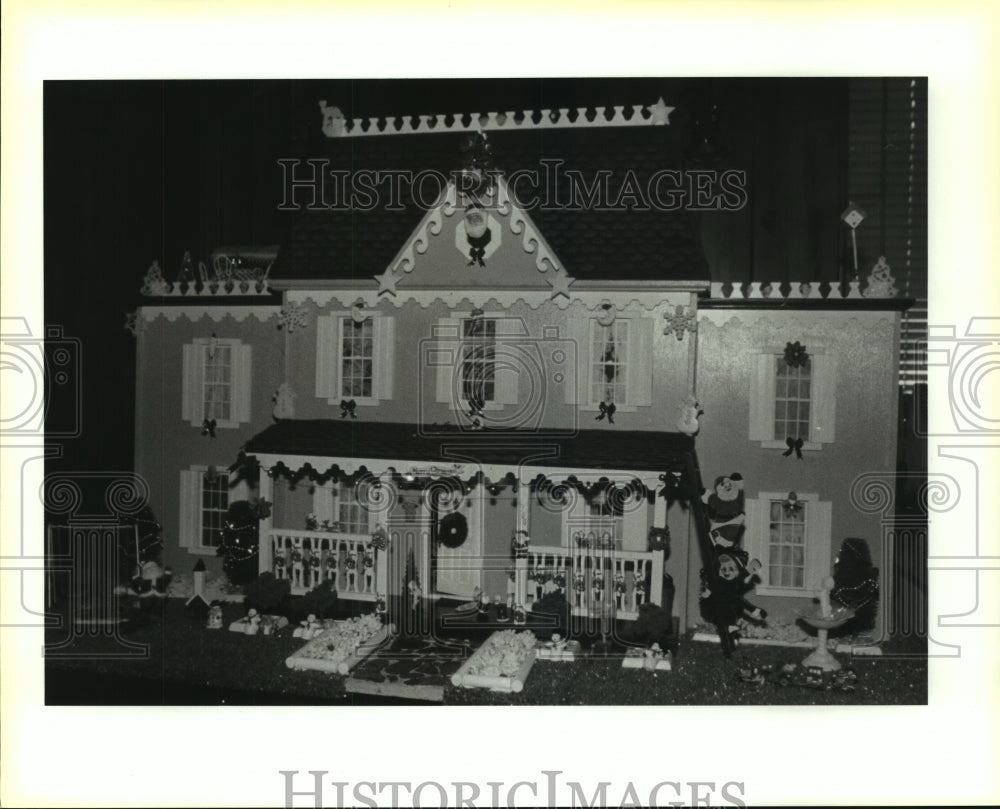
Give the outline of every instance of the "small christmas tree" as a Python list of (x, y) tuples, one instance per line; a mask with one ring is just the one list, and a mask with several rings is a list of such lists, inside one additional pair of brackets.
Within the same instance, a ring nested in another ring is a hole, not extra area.
[(247, 501), (235, 501), (229, 507), (222, 532), (222, 539), (217, 552), (223, 559), (223, 568), (231, 583), (239, 585), (245, 584), (256, 577), (258, 570), (258, 563), (257, 559), (259, 543), (258, 507)]

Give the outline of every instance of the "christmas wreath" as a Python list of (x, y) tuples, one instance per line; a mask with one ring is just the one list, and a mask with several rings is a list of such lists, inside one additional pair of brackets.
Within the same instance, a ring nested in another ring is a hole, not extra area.
[(787, 365), (791, 368), (805, 367), (808, 363), (809, 359), (809, 355), (806, 350), (805, 346), (801, 345), (799, 341), (793, 343), (788, 342), (784, 350), (784, 359)]
[(438, 526), (438, 537), (444, 546), (450, 548), (459, 548), (465, 541), (468, 534), (468, 525), (466, 517), (458, 512), (452, 512), (441, 519)]

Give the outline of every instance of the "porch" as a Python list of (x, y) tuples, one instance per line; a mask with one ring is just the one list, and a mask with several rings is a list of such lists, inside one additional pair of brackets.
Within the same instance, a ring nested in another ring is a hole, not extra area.
[[(693, 440), (687, 435), (603, 430), (544, 436), (479, 431), (427, 436), (413, 425), (338, 421), (288, 421), (272, 426), (249, 441), (245, 454), (260, 465), (260, 496), (276, 504), (272, 514), (261, 523), (259, 569), (289, 580), (295, 595), (332, 579), (341, 599), (372, 601), (404, 594), (412, 580), (426, 599), (485, 600), (528, 612), (549, 593), (561, 593), (575, 616), (613, 621), (637, 619), (642, 604), (664, 605), (664, 584), (685, 588), (692, 535), (688, 511), (667, 507), (680, 491), (699, 492), (700, 486)], [(362, 520), (342, 501), (317, 511), (333, 497), (350, 498), (367, 516)], [(684, 621), (684, 598), (669, 603)]]

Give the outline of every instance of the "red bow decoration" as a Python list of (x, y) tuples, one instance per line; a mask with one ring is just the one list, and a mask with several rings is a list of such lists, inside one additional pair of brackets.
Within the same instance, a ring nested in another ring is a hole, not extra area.
[(352, 419), (357, 417), (355, 412), (356, 404), (355, 399), (348, 400), (342, 400), (340, 404), (341, 412), (341, 418), (344, 418), (349, 415)]
[(479, 237), (467, 236), (470, 247), (469, 255), (470, 259), (467, 266), (471, 266), (478, 263), (478, 266), (485, 267), (484, 259), (485, 257), (485, 249), (491, 240), (491, 233), (488, 229)]
[(468, 397), (469, 407), (469, 418), (485, 418), (484, 411), (483, 413), (485, 403), (482, 396), (477, 393), (473, 393)]
[(205, 419), (203, 422), (201, 434), (203, 436), (210, 436), (214, 439), (216, 436), (215, 431), (217, 424), (216, 419)]
[(607, 417), (609, 424), (614, 424), (613, 416), (616, 411), (616, 408), (614, 403), (607, 404), (602, 401), (599, 406), (600, 413), (594, 420), (602, 420)]
[(794, 439), (789, 436), (786, 440), (786, 444), (788, 448), (785, 452), (782, 453), (783, 457), (788, 457), (794, 452), (799, 460), (803, 459), (802, 448), (804, 443), (802, 438)]

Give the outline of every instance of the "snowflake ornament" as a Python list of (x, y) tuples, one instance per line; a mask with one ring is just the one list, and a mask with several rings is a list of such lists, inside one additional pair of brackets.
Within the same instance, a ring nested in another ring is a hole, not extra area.
[(289, 301), (280, 309), (278, 328), (281, 328), (290, 333), (294, 332), (296, 328), (304, 328), (307, 324), (307, 318), (305, 308), (296, 301)]
[(126, 320), (124, 326), (124, 328), (130, 332), (134, 338), (137, 336), (139, 332), (143, 329), (144, 323), (139, 316), (138, 308), (137, 310), (126, 314)]
[(666, 322), (663, 332), (665, 334), (674, 333), (679, 341), (683, 340), (684, 335), (686, 331), (695, 332), (697, 328), (696, 317), (695, 312), (682, 305), (677, 305), (674, 312), (665, 312), (664, 315)]

